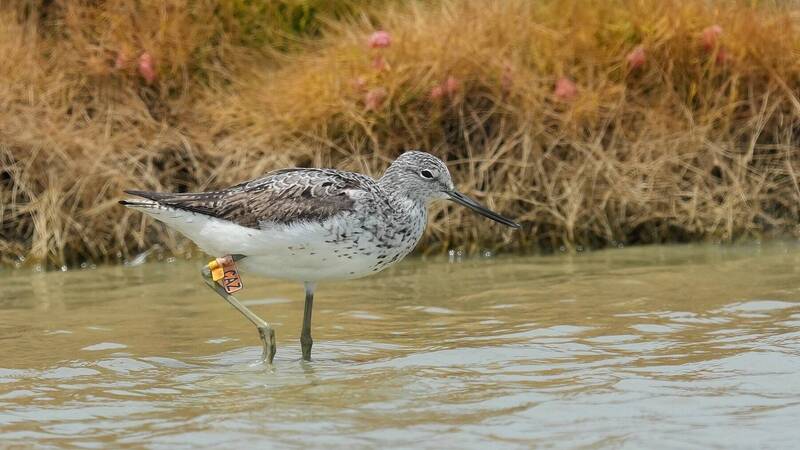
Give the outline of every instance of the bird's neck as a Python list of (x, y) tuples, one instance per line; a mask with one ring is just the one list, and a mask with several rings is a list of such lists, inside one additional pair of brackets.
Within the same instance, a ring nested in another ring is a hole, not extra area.
[(428, 214), (427, 209), (427, 203), (421, 200), (412, 198), (408, 196), (395, 193), (389, 195), (389, 201), (392, 205), (394, 211), (392, 223), (389, 227), (403, 231), (405, 245), (408, 247), (405, 252), (406, 253), (414, 247), (421, 237), (427, 225)]
[(391, 166), (378, 181), (378, 184), (386, 193), (387, 198), (392, 205), (395, 213), (401, 216), (426, 216), (427, 208), (427, 203), (424, 198), (414, 195), (413, 190), (407, 189), (404, 177), (399, 172), (393, 171)]
[(392, 207), (393, 215), (389, 229), (402, 230), (403, 242), (402, 256), (406, 254), (414, 248), (420, 239), (427, 225), (427, 200), (410, 194), (413, 190), (407, 189), (402, 174), (393, 172), (391, 168), (378, 180), (378, 184), (386, 193), (386, 198)]
[(405, 178), (401, 170), (394, 165), (390, 165), (386, 170), (381, 178), (376, 181), (383, 188), (389, 192), (396, 192), (404, 183)]
[(421, 210), (425, 210), (427, 205), (423, 199), (408, 194), (406, 190), (396, 188), (398, 187), (390, 185), (381, 185), (386, 193), (386, 197), (395, 209), (395, 211), (404, 215), (409, 214), (417, 213)]

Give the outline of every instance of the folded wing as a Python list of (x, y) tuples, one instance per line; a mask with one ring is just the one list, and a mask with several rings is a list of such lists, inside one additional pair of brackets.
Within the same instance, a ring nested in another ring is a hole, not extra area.
[[(162, 193), (130, 190), (125, 193), (148, 199), (162, 206), (193, 212), (229, 221), (250, 228), (260, 228), (263, 223), (288, 224), (307, 221), (323, 221), (337, 214), (352, 211), (355, 202), (354, 194), (359, 191), (371, 192), (376, 184), (373, 180), (360, 174), (323, 169), (307, 169), (297, 168), (271, 172), (260, 178), (219, 191), (194, 193)], [(133, 205), (129, 200), (122, 203)]]

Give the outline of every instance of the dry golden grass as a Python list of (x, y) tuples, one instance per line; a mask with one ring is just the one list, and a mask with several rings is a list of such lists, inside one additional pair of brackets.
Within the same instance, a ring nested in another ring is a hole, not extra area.
[[(117, 205), (122, 189), (193, 190), (225, 186), (279, 167), (294, 165), (336, 166), (378, 175), (403, 149), (424, 148), (446, 159), (459, 186), (488, 205), (524, 222), (524, 231), (512, 233), (460, 209), (437, 208), (423, 250), (433, 252), (453, 247), (507, 249), (598, 247), (617, 244), (699, 240), (724, 241), (799, 232), (800, 174), (800, 11), (791, 3), (780, 6), (765, 2), (559, 1), (460, 1), (369, 4), (362, 15), (355, 1), (319, 20), (308, 35), (322, 38), (298, 39), (280, 27), (253, 30), (253, 19), (242, 20), (244, 0), (169, 2), (117, 0), (85, 3), (63, 2), (42, 11), (19, 6), (0, 8), (0, 83), (0, 254), (7, 262), (18, 256), (59, 265), (127, 257), (160, 241), (175, 252), (181, 245), (180, 237)], [(158, 77), (149, 84), (137, 72), (137, 59), (143, 51), (152, 55)], [(366, 48), (366, 39), (375, 28), (390, 31), (393, 45), (381, 50)], [(564, 76), (577, 84), (575, 97), (558, 99), (553, 86)], [(631, 69), (625, 55), (641, 44), (647, 57), (643, 67)], [(717, 23), (723, 30), (715, 46), (703, 46), (703, 30)], [(456, 91), (433, 99), (430, 91), (452, 77)], [(385, 62), (382, 70), (372, 67), (379, 56)], [(256, 11), (267, 18), (276, 12)]]

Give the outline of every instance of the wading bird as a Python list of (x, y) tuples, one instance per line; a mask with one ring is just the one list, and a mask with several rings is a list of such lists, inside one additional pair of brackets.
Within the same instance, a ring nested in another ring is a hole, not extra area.
[(400, 261), (416, 246), (427, 224), (427, 205), (436, 199), (449, 199), (508, 227), (519, 228), (517, 223), (490, 210), (455, 190), (449, 171), (441, 160), (425, 152), (409, 151), (396, 158), (378, 181), (362, 174), (331, 169), (292, 168), (273, 171), (259, 178), (217, 191), (194, 193), (164, 193), (130, 190), (125, 192), (138, 198), (119, 201), (123, 205), (141, 211), (177, 230), (193, 241), (205, 252), (218, 257), (201, 270), (205, 282), (256, 326), (264, 347), (263, 359), (271, 365), (276, 349), (274, 328), (243, 305), (231, 294), (242, 287), (238, 269), (267, 277), (304, 282), (305, 303), (301, 337), (302, 359), (311, 360), (311, 317), (316, 282), (359, 278), (378, 272)]

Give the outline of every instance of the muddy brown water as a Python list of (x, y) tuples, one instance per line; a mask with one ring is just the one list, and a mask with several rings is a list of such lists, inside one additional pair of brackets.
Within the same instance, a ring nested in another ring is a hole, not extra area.
[(785, 242), (729, 247), (706, 245), (628, 248), (571, 255), (478, 258), (452, 263), (445, 258), (409, 259), (390, 271), (362, 280), (320, 285), (315, 305), (313, 362), (301, 363), (298, 339), (303, 306), (301, 285), (244, 277), (246, 288), (239, 297), (276, 327), (279, 351), (272, 369), (257, 363), (260, 353), (255, 329), (204, 285), (198, 276), (199, 261), (42, 273), (23, 269), (0, 272), (0, 447), (127, 446), (158, 448), (310, 448), (485, 448), (490, 444), (500, 448), (620, 448), (797, 447), (800, 432), (800, 243)]

